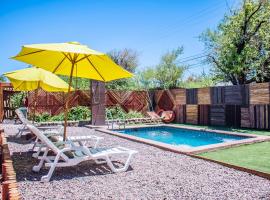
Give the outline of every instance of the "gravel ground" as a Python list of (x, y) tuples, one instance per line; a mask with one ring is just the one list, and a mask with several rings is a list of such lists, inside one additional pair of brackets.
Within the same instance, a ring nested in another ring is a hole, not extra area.
[[(147, 145), (138, 143), (102, 133), (95, 133), (105, 138), (101, 146), (114, 146), (119, 145), (140, 151), (134, 157), (131, 163), (131, 166), (127, 172), (116, 174), (112, 173), (106, 165), (96, 165), (89, 162), (82, 163), (76, 167), (60, 168), (56, 169), (54, 175), (49, 183), (42, 183), (38, 180), (49, 171), (44, 167), (39, 174), (31, 171), (32, 166), (37, 163), (37, 160), (32, 158), (31, 153), (27, 151), (31, 146), (26, 140), (13, 138), (19, 125), (2, 124), (8, 137), (9, 145), (10, 149), (13, 154), (14, 166), (17, 173), (17, 177), (20, 190), (24, 199), (127, 199), (231, 199), (270, 199), (270, 181), (259, 177), (198, 159), (166, 151)], [(89, 134), (89, 128), (84, 128), (72, 127), (68, 129), (70, 135), (78, 134), (82, 135)]]

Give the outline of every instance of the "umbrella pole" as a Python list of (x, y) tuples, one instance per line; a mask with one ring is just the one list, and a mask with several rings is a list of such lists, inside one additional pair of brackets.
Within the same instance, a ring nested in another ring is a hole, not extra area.
[(34, 106), (33, 119), (33, 124), (35, 122), (36, 114), (37, 100), (37, 88), (34, 93)]
[(74, 68), (75, 62), (72, 62), (72, 66), (69, 80), (69, 84), (67, 98), (65, 105), (65, 114), (64, 129), (64, 134), (63, 139), (65, 142), (67, 135), (67, 118), (69, 106), (70, 90), (71, 90), (72, 78)]

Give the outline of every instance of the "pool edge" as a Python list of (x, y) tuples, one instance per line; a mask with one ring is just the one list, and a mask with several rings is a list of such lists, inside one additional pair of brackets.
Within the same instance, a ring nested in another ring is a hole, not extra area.
[(236, 146), (247, 144), (257, 143), (259, 142), (270, 141), (270, 136), (266, 136), (251, 134), (240, 133), (228, 131), (219, 130), (207, 129), (188, 127), (179, 125), (158, 124), (160, 125), (150, 125), (132, 126), (127, 128), (140, 128), (153, 127), (162, 126), (175, 128), (191, 130), (204, 131), (223, 134), (249, 137), (250, 138), (240, 140), (221, 143), (201, 146), (200, 147), (186, 148), (160, 142), (135, 136), (125, 134), (117, 132), (117, 130), (110, 130), (102, 128), (100, 129), (95, 129), (98, 131), (123, 138), (142, 143), (150, 145), (159, 148), (177, 153), (188, 154), (195, 154), (212, 151), (219, 149), (223, 149), (231, 147)]

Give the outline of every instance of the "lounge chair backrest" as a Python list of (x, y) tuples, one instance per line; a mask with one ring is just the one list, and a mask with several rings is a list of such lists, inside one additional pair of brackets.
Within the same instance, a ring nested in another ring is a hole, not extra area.
[(25, 117), (21, 110), (19, 108), (15, 110), (15, 112), (22, 123), (26, 125), (27, 124), (32, 123), (26, 118)]
[[(27, 124), (27, 126), (31, 132), (35, 134), (41, 141), (43, 143), (56, 154), (58, 154), (60, 151), (60, 149), (50, 140), (41, 132), (43, 131), (41, 131), (34, 126), (29, 124)], [(62, 154), (62, 156), (61, 156), (64, 160), (68, 160), (68, 157), (67, 156)]]

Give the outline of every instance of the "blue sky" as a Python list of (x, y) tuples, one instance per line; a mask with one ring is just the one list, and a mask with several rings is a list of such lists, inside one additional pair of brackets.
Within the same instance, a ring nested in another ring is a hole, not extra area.
[[(161, 55), (169, 50), (180, 46), (184, 46), (184, 51), (183, 58), (195, 55), (203, 52), (203, 44), (199, 41), (198, 37), (202, 32), (208, 28), (215, 28), (218, 23), (228, 11), (228, 7), (235, 6), (239, 0), (141, 0), (42, 0), (1, 0), (0, 3), (0, 42), (1, 46), (0, 51), (0, 74), (9, 71), (26, 67), (25, 64), (8, 59), (17, 54), (23, 44), (78, 41), (96, 50), (107, 52), (113, 49), (131, 48), (138, 51), (140, 63), (139, 69), (155, 65), (159, 62)], [(204, 68), (207, 72), (208, 66), (194, 65), (188, 72), (189, 74), (194, 73), (200, 73)], [(199, 60), (189, 61), (189, 64), (197, 64)]]

